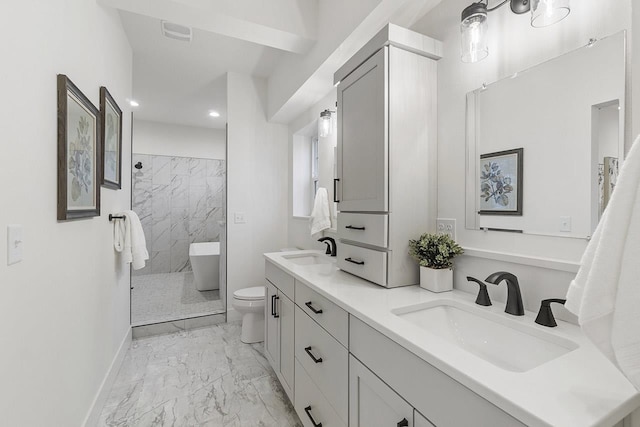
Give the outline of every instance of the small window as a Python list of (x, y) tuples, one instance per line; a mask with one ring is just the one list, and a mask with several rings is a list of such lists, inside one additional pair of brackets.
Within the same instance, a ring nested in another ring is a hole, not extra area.
[(314, 200), (318, 189), (319, 181), (319, 161), (318, 138), (314, 136), (311, 141), (311, 184), (312, 186), (311, 190), (312, 200), (311, 206), (313, 206)]

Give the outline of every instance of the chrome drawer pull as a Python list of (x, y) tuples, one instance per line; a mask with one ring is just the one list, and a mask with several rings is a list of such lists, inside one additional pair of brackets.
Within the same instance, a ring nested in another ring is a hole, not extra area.
[(363, 265), (366, 263), (363, 261), (359, 261), (351, 259), (353, 258), (347, 257), (349, 258), (345, 258), (345, 261), (358, 265)]
[(277, 311), (277, 301), (281, 298), (278, 296), (274, 296), (274, 316), (275, 318), (279, 318), (280, 316)]
[(321, 309), (317, 309), (312, 306), (312, 301), (308, 301), (310, 302), (306, 302), (305, 304), (313, 313), (318, 314), (322, 314), (323, 312), (323, 310)]
[(349, 225), (344, 228), (348, 229), (362, 231), (366, 230), (365, 229), (365, 227), (361, 227)]
[(320, 357), (321, 358), (316, 358), (312, 353), (311, 351), (312, 347), (310, 346), (305, 348), (305, 351), (316, 364), (318, 363), (322, 363), (323, 359)]
[(311, 421), (314, 427), (322, 427), (322, 423), (316, 423), (316, 422), (312, 416), (311, 413), (311, 406), (308, 406), (304, 408), (304, 409), (307, 415)]

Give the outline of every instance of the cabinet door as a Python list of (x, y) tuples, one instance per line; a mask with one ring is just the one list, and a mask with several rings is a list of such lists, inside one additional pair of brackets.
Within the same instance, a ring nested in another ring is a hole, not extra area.
[(389, 427), (393, 426), (402, 427), (413, 427), (414, 411), (412, 407), (367, 368), (352, 356), (350, 356), (349, 391), (350, 396), (349, 403), (349, 427)]
[(339, 211), (356, 211), (387, 212), (388, 208), (388, 87), (387, 79), (388, 51), (386, 47), (379, 51), (356, 69), (339, 84), (338, 89), (338, 189)]
[(284, 383), (282, 384), (290, 398), (293, 402), (294, 374), (294, 354), (295, 350), (294, 345), (294, 303), (288, 298), (284, 294), (280, 293), (278, 303), (278, 309), (280, 325), (280, 372)]
[(427, 420), (422, 414), (415, 410), (414, 411), (414, 427), (435, 427), (432, 423)]
[(276, 287), (268, 281), (266, 281), (265, 322), (265, 351), (267, 358), (276, 372), (279, 372), (280, 368), (280, 347), (279, 324), (279, 318), (277, 317), (277, 305), (278, 291)]

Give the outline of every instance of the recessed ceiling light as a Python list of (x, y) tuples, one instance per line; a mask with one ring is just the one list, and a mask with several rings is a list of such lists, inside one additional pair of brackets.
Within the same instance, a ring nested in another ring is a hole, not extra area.
[(209, 112), (209, 116), (214, 117), (218, 117), (221, 115), (217, 112), (212, 110), (212, 111)]
[(134, 100), (130, 100), (129, 103), (131, 107), (138, 107), (139, 105), (139, 103), (138, 102)]

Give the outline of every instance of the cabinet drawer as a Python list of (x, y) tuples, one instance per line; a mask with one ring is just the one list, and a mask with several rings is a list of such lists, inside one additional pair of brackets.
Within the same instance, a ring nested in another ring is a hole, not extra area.
[(372, 214), (338, 213), (337, 220), (338, 234), (341, 239), (372, 245), (385, 248), (388, 247), (388, 214)]
[(350, 322), (350, 351), (355, 357), (418, 411), (423, 414), (427, 414), (431, 423), (437, 426), (511, 427), (522, 427), (526, 426), (513, 417), (393, 341), (351, 315)]
[(346, 427), (346, 423), (340, 418), (304, 369), (298, 360), (296, 360), (295, 375), (295, 409), (304, 427), (315, 427), (314, 424), (322, 424), (323, 427)]
[(288, 297), (292, 300), (294, 300), (294, 278), (270, 262), (266, 261), (265, 264), (265, 277), (274, 285)]
[(336, 412), (346, 424), (348, 415), (348, 350), (343, 346), (299, 308), (296, 305), (295, 314), (295, 356), (297, 360), (305, 369), (307, 373), (330, 403)]
[(300, 282), (297, 282), (296, 296), (295, 301), (297, 305), (344, 346), (348, 347), (348, 314), (346, 311)]
[(383, 286), (387, 286), (387, 252), (374, 250), (345, 243), (342, 243), (338, 249), (339, 254), (337, 262), (338, 267), (344, 271)]

